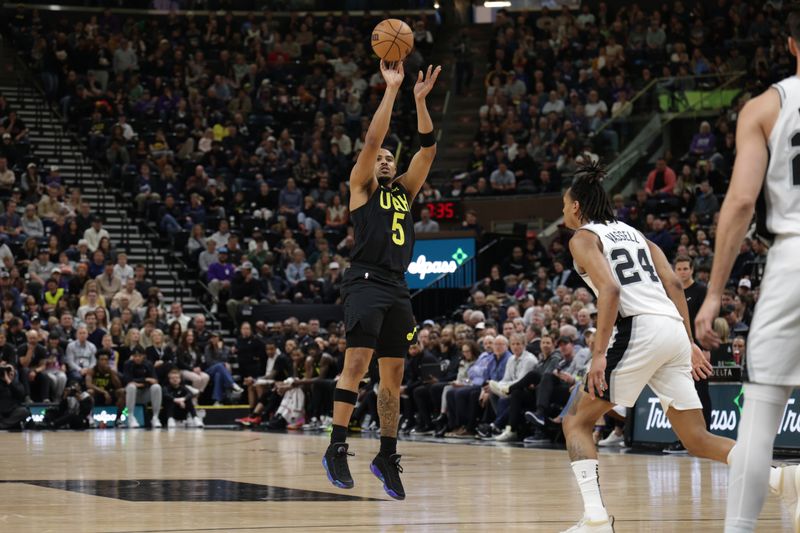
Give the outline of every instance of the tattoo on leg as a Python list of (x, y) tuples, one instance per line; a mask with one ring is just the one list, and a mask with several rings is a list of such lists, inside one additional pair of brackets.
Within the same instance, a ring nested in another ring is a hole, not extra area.
[(381, 435), (387, 437), (396, 437), (397, 435), (399, 412), (400, 405), (399, 398), (399, 391), (393, 391), (380, 385), (378, 393), (377, 407), (381, 428)]

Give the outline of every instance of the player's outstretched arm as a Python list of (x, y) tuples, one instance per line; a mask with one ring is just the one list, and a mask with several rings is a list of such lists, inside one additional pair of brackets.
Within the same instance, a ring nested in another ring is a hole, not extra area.
[(598, 237), (593, 233), (585, 231), (576, 231), (569, 244), (570, 250), (575, 261), (580, 268), (588, 274), (597, 288), (597, 302), (598, 316), (594, 346), (590, 371), (587, 375), (587, 384), (589, 393), (593, 400), (596, 396), (604, 396), (604, 391), (608, 389), (605, 380), (606, 354), (619, 308), (620, 288), (602, 251)]
[(765, 127), (771, 128), (777, 118), (780, 108), (780, 98), (776, 90), (769, 90), (745, 105), (739, 116), (736, 135), (736, 157), (731, 181), (720, 212), (713, 265), (705, 300), (695, 319), (696, 335), (703, 346), (709, 348), (719, 346), (719, 339), (712, 328), (713, 320), (718, 316), (721, 298), (733, 264), (754, 212), (755, 203), (763, 184), (769, 160), (767, 141), (769, 134)]
[(350, 209), (352, 210), (364, 204), (375, 187), (376, 181), (374, 172), (376, 159), (389, 127), (394, 103), (404, 77), (403, 64), (399, 61), (392, 69), (382, 60), (380, 66), (381, 72), (387, 85), (383, 98), (372, 119), (365, 138), (364, 145), (350, 174), (351, 201)]
[(426, 103), (426, 97), (432, 89), (441, 71), (441, 66), (437, 66), (434, 70), (430, 64), (426, 73), (419, 71), (417, 81), (414, 88), (414, 92), (418, 121), (418, 130), (421, 140), (421, 149), (414, 155), (407, 171), (399, 180), (408, 192), (412, 200), (418, 193), (427, 177), (436, 154), (436, 146), (432, 121)]

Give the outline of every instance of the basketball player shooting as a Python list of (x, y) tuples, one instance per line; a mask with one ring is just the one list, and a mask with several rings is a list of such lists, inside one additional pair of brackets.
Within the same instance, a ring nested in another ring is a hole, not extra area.
[[(585, 391), (580, 391), (562, 423), (573, 470), (584, 502), (584, 516), (577, 525), (566, 531), (574, 533), (613, 533), (613, 520), (608, 513), (601, 498), (598, 477), (598, 458), (592, 434), (595, 421), (617, 405), (632, 408), (645, 385), (649, 385), (658, 397), (673, 429), (691, 455), (729, 463), (734, 440), (714, 435), (707, 431), (701, 404), (692, 380), (707, 377), (711, 371), (710, 364), (692, 338), (688, 309), (682, 285), (661, 249), (632, 227), (616, 220), (612, 205), (602, 184), (606, 172), (597, 162), (580, 166), (572, 185), (563, 196), (564, 223), (575, 232), (569, 243), (575, 262), (575, 268), (597, 296), (598, 322), (590, 369), (588, 373)], [(783, 497), (796, 505), (793, 489)], [(773, 477), (779, 481), (782, 471), (776, 468)], [(763, 469), (769, 475), (768, 463)]]
[[(797, 304), (800, 299), (800, 286), (796, 280), (800, 239), (800, 134), (800, 7), (796, 3), (787, 9), (788, 49), (798, 59), (797, 74), (774, 85), (745, 105), (738, 118), (736, 137), (736, 156), (731, 182), (720, 212), (713, 265), (706, 298), (695, 321), (698, 338), (706, 347), (717, 347), (721, 341), (712, 328), (713, 320), (718, 316), (722, 294), (741, 243), (756, 210), (756, 200), (762, 192), (766, 201), (756, 213), (758, 234), (775, 239), (770, 248), (749, 335), (747, 365), (749, 382), (744, 385), (744, 402), (736, 446), (732, 454), (725, 524), (726, 533), (750, 532), (754, 530), (769, 487), (773, 493), (782, 491), (785, 499), (796, 499), (800, 483), (800, 469), (796, 466), (770, 471), (774, 440), (788, 400), (794, 388), (800, 386), (800, 346), (796, 340), (800, 319)], [(800, 512), (795, 506), (792, 510), (794, 532), (800, 532)]]
[(381, 146), (389, 127), (393, 105), (404, 78), (403, 63), (398, 61), (392, 68), (382, 60), (379, 68), (388, 87), (369, 127), (364, 146), (350, 175), (350, 209), (355, 241), (351, 266), (344, 275), (342, 287), (347, 346), (344, 367), (334, 393), (333, 425), (330, 444), (322, 461), (330, 481), (339, 488), (352, 488), (354, 484), (348, 465), (347, 427), (357, 398), (358, 385), (367, 371), (374, 351), (378, 358), (380, 381), (377, 404), (381, 430), (380, 451), (371, 463), (371, 471), (382, 483), (387, 495), (399, 500), (406, 498), (400, 475), (402, 470), (396, 449), (401, 387), (407, 350), (416, 337), (416, 324), (404, 275), (412, 257), (414, 234), (411, 205), (427, 177), (436, 153), (436, 142), (426, 100), (442, 69), (428, 66), (427, 73), (419, 72), (414, 89), (421, 149), (413, 157), (406, 173), (398, 176), (394, 154)]

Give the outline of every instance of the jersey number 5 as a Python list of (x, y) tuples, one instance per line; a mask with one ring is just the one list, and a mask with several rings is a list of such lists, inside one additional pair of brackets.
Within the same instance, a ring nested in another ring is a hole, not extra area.
[(401, 246), (405, 243), (405, 236), (403, 228), (401, 224), (405, 217), (405, 213), (399, 212), (394, 212), (392, 226), (392, 240), (396, 245)]
[[(633, 260), (627, 249), (621, 248), (611, 250), (610, 257), (615, 263), (615, 271), (621, 287), (632, 283), (640, 282), (642, 278), (637, 270)], [(659, 280), (644, 248), (639, 248), (637, 256), (641, 269), (649, 275), (651, 281), (658, 282)]]

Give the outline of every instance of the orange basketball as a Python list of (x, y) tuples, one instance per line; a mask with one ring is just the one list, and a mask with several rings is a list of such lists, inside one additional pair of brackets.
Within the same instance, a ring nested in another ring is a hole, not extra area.
[(412, 29), (404, 22), (397, 19), (387, 19), (380, 22), (374, 29), (372, 33), (371, 42), (372, 47), (377, 56), (388, 62), (394, 62), (403, 60), (409, 54), (413, 47), (414, 42)]

